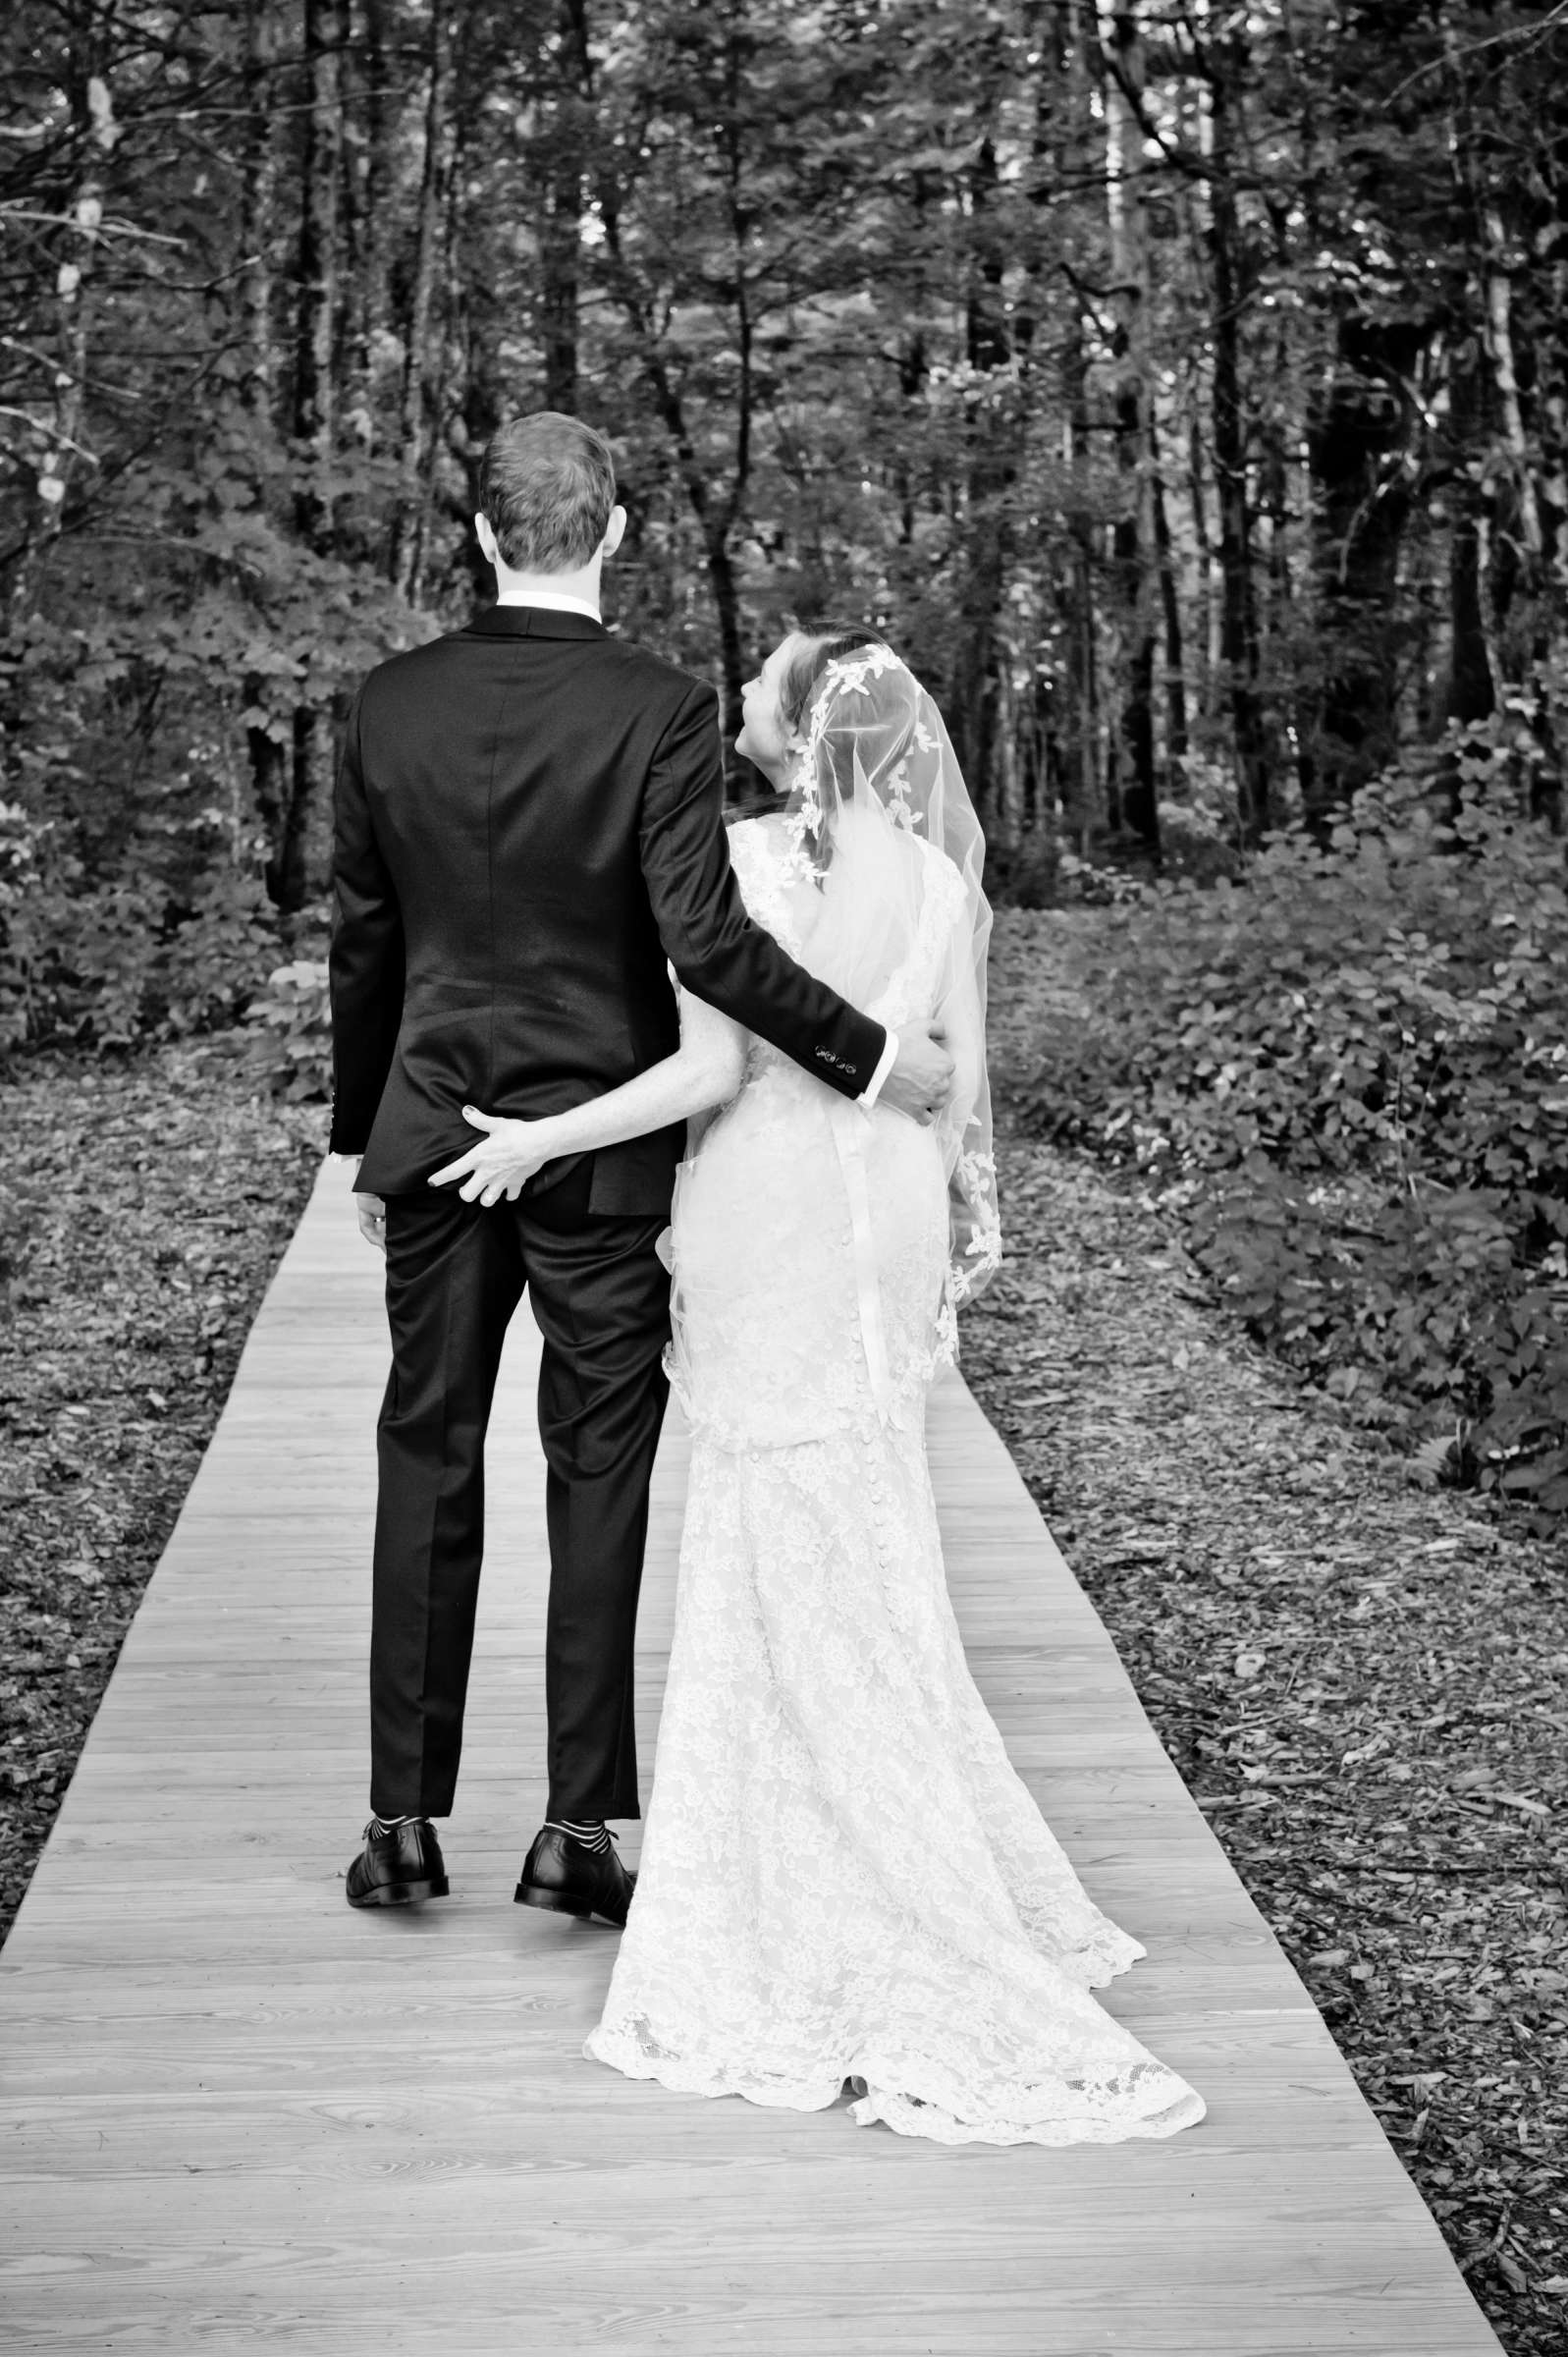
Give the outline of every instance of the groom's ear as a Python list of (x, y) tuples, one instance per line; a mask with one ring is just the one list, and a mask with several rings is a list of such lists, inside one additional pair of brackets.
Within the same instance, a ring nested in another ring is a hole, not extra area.
[(601, 547), (604, 557), (612, 557), (622, 544), (628, 521), (625, 509), (618, 503), (612, 508)]
[(477, 511), (473, 520), (476, 537), (485, 561), (493, 565), (497, 562), (498, 550), (492, 525), (483, 511)]

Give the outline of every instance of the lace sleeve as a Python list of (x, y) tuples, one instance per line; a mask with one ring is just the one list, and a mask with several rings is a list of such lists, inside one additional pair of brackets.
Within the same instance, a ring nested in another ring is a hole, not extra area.
[(730, 827), (729, 838), (731, 865), (749, 915), (790, 955), (798, 958), (800, 947), (797, 930), (791, 919), (785, 887), (787, 878), (784, 864), (771, 852), (765, 828), (758, 820), (742, 820)]

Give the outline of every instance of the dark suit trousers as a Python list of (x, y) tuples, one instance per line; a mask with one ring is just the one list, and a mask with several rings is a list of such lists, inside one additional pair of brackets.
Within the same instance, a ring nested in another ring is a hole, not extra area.
[(669, 1337), (669, 1278), (654, 1249), (664, 1217), (596, 1217), (587, 1210), (591, 1156), (553, 1188), (485, 1210), (463, 1202), (453, 1187), (387, 1199), (387, 1296), (394, 1361), (378, 1427), (379, 1481), (371, 1640), (372, 1809), (380, 1816), (449, 1814), (456, 1786), (483, 1549), (485, 1441), (505, 1333), (525, 1288), (544, 1339), (537, 1410), (547, 1468), (547, 1517), (551, 1560), (546, 1661), (550, 1815), (581, 1819), (639, 1816), (633, 1720), (633, 1636), (647, 1524), (648, 1484), (668, 1392), (660, 1358)]

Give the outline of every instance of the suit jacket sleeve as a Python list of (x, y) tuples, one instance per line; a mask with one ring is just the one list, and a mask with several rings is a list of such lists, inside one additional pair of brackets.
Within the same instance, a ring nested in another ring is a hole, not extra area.
[(392, 1062), (403, 1010), (405, 960), (402, 919), (392, 883), (376, 840), (364, 787), (361, 753), (362, 688), (350, 713), (336, 787), (334, 874), (335, 919), (329, 965), (333, 1038), (334, 1097), (329, 1150), (349, 1154), (364, 1152)]
[(665, 952), (682, 984), (848, 1097), (858, 1097), (870, 1085), (883, 1050), (887, 1032), (807, 972), (749, 917), (730, 864), (723, 815), (723, 781), (715, 693), (706, 685), (694, 685), (676, 712), (657, 749), (644, 793), (641, 834), (642, 868)]

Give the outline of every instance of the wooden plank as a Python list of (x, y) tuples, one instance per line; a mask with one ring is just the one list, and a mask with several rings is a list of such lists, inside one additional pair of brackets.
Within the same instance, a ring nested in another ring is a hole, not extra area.
[[(134, 1628), (0, 1969), (2, 2306), (9, 2350), (247, 2350), (276, 2343), (334, 2356), (601, 2351), (612, 2357), (856, 2357), (916, 2351), (1024, 2357), (1298, 2357), (1307, 2350), (1475, 2357), (1497, 2346), (1303, 1990), (1155, 1739), (1099, 1621), (1045, 1532), (998, 1439), (956, 1380), (935, 1394), (930, 1432), (955, 1603), (977, 1679), (1020, 1767), (1096, 1897), (1152, 1950), (1103, 2001), (1207, 2095), (1210, 2119), (1171, 2143), (1061, 2152), (928, 2147), (840, 2119), (669, 2096), (581, 2059), (613, 1961), (614, 1934), (514, 1909), (510, 1885), (542, 1804), (544, 1552), (530, 1320), (517, 1320), (497, 1407), (491, 1536), (463, 1781), (448, 1843), (455, 1896), (417, 1915), (355, 1915), (341, 1900), (364, 1790), (364, 1654), (373, 1420), (386, 1363), (375, 1261), (352, 1234), (341, 1175), (326, 1174), (259, 1318), (226, 1412)], [(674, 1428), (660, 1456), (640, 1641), (641, 1732), (651, 1759), (668, 1646), (685, 1447)]]

